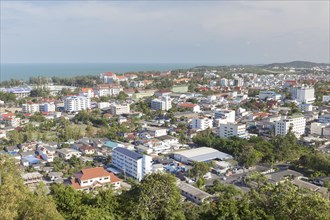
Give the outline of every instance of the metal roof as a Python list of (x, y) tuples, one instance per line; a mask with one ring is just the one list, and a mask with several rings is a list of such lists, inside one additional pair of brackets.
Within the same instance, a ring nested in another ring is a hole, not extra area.
[(142, 155), (137, 153), (133, 151), (131, 151), (125, 148), (120, 147), (116, 147), (113, 151), (116, 151), (122, 154), (135, 160), (139, 160), (140, 159), (144, 157)]
[(200, 162), (213, 160), (216, 159), (225, 160), (234, 158), (231, 155), (224, 153), (212, 148), (204, 147), (199, 147), (201, 148), (196, 148), (194, 149), (176, 152), (175, 154), (180, 155), (189, 159), (189, 160), (196, 161)]

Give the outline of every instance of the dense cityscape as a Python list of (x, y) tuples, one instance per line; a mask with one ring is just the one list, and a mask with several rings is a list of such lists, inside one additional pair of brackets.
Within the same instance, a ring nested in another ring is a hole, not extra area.
[(283, 0), (253, 1), (236, 0), (170, 1), (112, 1), (92, 0), (84, 1), (0, 0), (0, 220), (330, 220), (330, 0), (296, 1)]
[[(27, 81), (12, 80), (1, 82), (1, 167), (1, 192), (16, 195), (8, 204), (6, 217), (22, 216), (29, 208), (17, 202), (21, 193), (37, 207), (45, 202), (50, 206), (42, 208), (50, 219), (116, 219), (121, 218), (144, 219), (215, 219), (225, 215), (227, 219), (240, 218), (261, 218), (273, 216), (291, 216), (298, 220), (308, 215), (308, 219), (329, 219), (330, 159), (330, 86), (330, 64), (315, 64), (311, 67), (294, 67), (309, 64), (305, 62), (293, 62), (286, 64), (255, 66), (206, 66), (161, 72), (133, 72), (122, 74), (106, 72), (96, 76), (80, 76), (69, 78), (58, 78), (32, 77)], [(285, 204), (287, 211), (273, 203), (280, 200)], [(303, 211), (309, 203), (314, 203), (307, 214)], [(284, 197), (277, 194), (278, 190), (289, 194)], [(27, 189), (38, 193), (28, 195)], [(300, 197), (301, 201), (288, 205)], [(299, 209), (299, 215), (291, 210)]]

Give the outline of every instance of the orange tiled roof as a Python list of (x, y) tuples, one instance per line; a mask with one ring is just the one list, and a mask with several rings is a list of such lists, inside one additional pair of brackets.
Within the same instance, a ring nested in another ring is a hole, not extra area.
[(80, 90), (84, 93), (87, 93), (89, 91), (93, 91), (93, 88), (83, 88)]
[(179, 106), (180, 107), (189, 108), (193, 108), (198, 105), (188, 102), (184, 103), (180, 103)]
[(92, 168), (82, 169), (81, 172), (82, 175), (81, 176), (79, 172), (78, 175), (78, 177), (79, 175), (81, 180), (86, 180), (100, 177), (109, 176), (110, 176), (110, 173), (106, 171), (103, 167), (95, 167), (97, 168)]

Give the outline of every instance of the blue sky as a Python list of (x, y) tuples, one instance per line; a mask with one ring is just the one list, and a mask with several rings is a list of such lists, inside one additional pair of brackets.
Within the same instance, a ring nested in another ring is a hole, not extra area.
[(1, 63), (29, 63), (90, 62), (113, 63), (120, 62), (165, 63), (230, 63), (255, 64), (275, 62), (283, 62), (295, 60), (304, 60), (320, 62), (329, 62), (329, 1), (267, 1), (263, 2), (253, 1), (156, 1), (127, 1), (123, 2), (109, 1), (7, 1), (1, 0)]

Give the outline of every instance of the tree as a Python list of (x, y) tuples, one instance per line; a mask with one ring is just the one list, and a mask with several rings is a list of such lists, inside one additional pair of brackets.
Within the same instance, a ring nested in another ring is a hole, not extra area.
[(196, 184), (198, 188), (202, 188), (206, 183), (206, 181), (203, 177), (199, 177), (196, 183)]
[(18, 168), (12, 158), (2, 155), (0, 157), (0, 204), (1, 202), (0, 213), (1, 219), (7, 220), (16, 219), (56, 219), (64, 219), (57, 210), (54, 202), (51, 197), (45, 195), (45, 191), (42, 186), (38, 187), (36, 193), (30, 191), (24, 184), (22, 179)]
[(125, 208), (127, 208), (126, 212), (130, 218), (135, 219), (151, 219), (149, 220), (157, 219), (161, 220), (162, 219), (184, 219), (184, 215), (182, 209), (181, 195), (176, 185), (176, 181), (174, 177), (169, 174), (154, 173), (147, 176), (142, 180), (140, 184), (134, 185), (133, 186), (132, 190), (124, 193), (123, 198), (126, 202)]
[(209, 163), (203, 162), (194, 162), (194, 164), (193, 168), (189, 171), (191, 176), (194, 177), (203, 177), (206, 173), (210, 171), (210, 169), (211, 165)]

